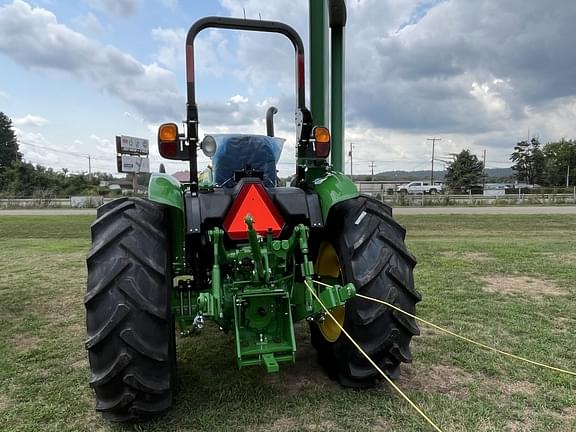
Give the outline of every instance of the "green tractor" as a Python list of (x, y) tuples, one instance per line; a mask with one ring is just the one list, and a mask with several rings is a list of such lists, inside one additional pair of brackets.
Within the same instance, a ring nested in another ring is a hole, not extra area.
[[(346, 11), (344, 0), (310, 0), (311, 89), (311, 111), (305, 106), (304, 46), (298, 34), (288, 25), (269, 21), (212, 17), (201, 19), (190, 28), (186, 39), (187, 113), (184, 135), (173, 122), (161, 125), (158, 134), (159, 152), (166, 159), (190, 161), (190, 182), (182, 184), (164, 172), (151, 175), (147, 198), (121, 198), (101, 206), (91, 227), (92, 247), (87, 258), (88, 276), (86, 297), (87, 347), (91, 372), (90, 384), (96, 395), (96, 408), (110, 421), (144, 421), (169, 409), (173, 402), (176, 368), (176, 333), (184, 336), (200, 330), (208, 319), (235, 337), (235, 357), (239, 368), (262, 365), (269, 372), (278, 372), (281, 363), (296, 362), (295, 322), (308, 320), (312, 344), (329, 376), (345, 386), (363, 388), (374, 386), (381, 376), (342, 333), (340, 324), (391, 379), (398, 376), (401, 362), (411, 362), (410, 340), (420, 332), (414, 320), (381, 305), (354, 297), (356, 292), (385, 300), (413, 314), (420, 296), (414, 288), (413, 271), (416, 261), (404, 246), (405, 230), (393, 220), (391, 208), (379, 201), (360, 195), (351, 180), (341, 173), (343, 136), (343, 39)], [(198, 136), (199, 118), (195, 95), (194, 39), (205, 28), (214, 28), (281, 33), (294, 44), (296, 59), (296, 171), (291, 187), (278, 187), (276, 164), (279, 152), (279, 140), (273, 136), (273, 107), (267, 111), (267, 135)], [(213, 158), (213, 179), (198, 179), (197, 150)], [(329, 96), (327, 78), (331, 63), (331, 107), (325, 103)], [(325, 128), (330, 110), (332, 134)], [(333, 320), (324, 310), (320, 302), (332, 312)]]

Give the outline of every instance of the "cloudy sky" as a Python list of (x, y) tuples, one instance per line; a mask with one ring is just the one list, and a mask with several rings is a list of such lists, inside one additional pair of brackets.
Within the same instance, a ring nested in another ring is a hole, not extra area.
[[(486, 148), (488, 167), (508, 167), (508, 156), (515, 142), (531, 133), (543, 141), (576, 137), (576, 54), (573, 29), (576, 18), (576, 0), (348, 0), (346, 108), (347, 118), (346, 143), (354, 142), (354, 173), (367, 173), (373, 160), (377, 171), (400, 169), (428, 169), (431, 153), (430, 137), (441, 137), (436, 149), (440, 159), (467, 147), (480, 156)], [(90, 153), (94, 170), (115, 172), (114, 136), (124, 134), (151, 139), (151, 167), (156, 170), (160, 162), (155, 146), (156, 128), (160, 122), (184, 119), (184, 38), (189, 25), (202, 16), (215, 15), (281, 20), (295, 27), (307, 42), (307, 0), (83, 0), (74, 2), (51, 0), (0, 0), (0, 109), (13, 119), (26, 160), (60, 169), (86, 172)], [(292, 173), (295, 131), (293, 125), (294, 86), (293, 53), (290, 43), (279, 36), (216, 30), (203, 32), (197, 41), (198, 97), (202, 132), (265, 133), (264, 113), (270, 104), (278, 105), (277, 134), (288, 139), (280, 165), (282, 174)], [(169, 163), (169, 172), (185, 167), (185, 163)]]

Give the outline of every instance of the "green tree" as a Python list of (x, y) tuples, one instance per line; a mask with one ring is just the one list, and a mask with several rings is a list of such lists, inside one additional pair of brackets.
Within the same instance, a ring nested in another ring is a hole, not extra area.
[(572, 140), (565, 140), (564, 138), (557, 142), (547, 143), (543, 148), (543, 152), (545, 161), (545, 174), (546, 184), (550, 186), (566, 186), (567, 174), (569, 174), (569, 185), (576, 185), (576, 141)]
[(86, 173), (67, 175), (60, 171), (56, 171), (51, 168), (47, 168), (40, 165), (36, 165), (23, 161), (17, 161), (7, 170), (5, 175), (6, 183), (4, 190), (9, 196), (24, 197), (44, 196), (57, 197), (67, 197), (73, 195), (92, 195), (99, 192), (98, 186), (101, 180), (111, 180), (114, 178), (111, 174), (95, 172), (90, 176)]
[(0, 112), (0, 191), (4, 190), (6, 179), (5, 181), (6, 172), (11, 166), (13, 162), (21, 161), (22, 156), (18, 151), (18, 145), (15, 133), (12, 127), (12, 123), (10, 118), (2, 112)]
[(12, 196), (21, 197), (30, 197), (36, 195), (53, 195), (57, 193), (61, 186), (63, 175), (55, 172), (50, 168), (46, 168), (39, 165), (34, 166), (33, 164), (23, 161), (17, 161), (12, 163), (11, 167), (6, 171), (5, 180), (6, 178), (4, 190)]
[(465, 192), (470, 190), (472, 186), (482, 183), (484, 166), (477, 156), (471, 153), (470, 150), (463, 150), (455, 156), (453, 161), (447, 166), (446, 170), (445, 181), (448, 188), (458, 192)]
[(545, 160), (543, 151), (540, 147), (540, 143), (537, 138), (533, 138), (529, 141), (524, 141), (518, 142), (514, 148), (514, 152), (512, 153), (510, 158), (513, 163), (512, 169), (516, 172), (515, 177), (520, 182), (524, 182), (528, 184), (545, 184), (545, 176), (544, 172), (545, 166)]

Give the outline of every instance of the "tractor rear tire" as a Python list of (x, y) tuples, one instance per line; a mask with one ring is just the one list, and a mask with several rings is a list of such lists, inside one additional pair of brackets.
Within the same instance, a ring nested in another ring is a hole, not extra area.
[[(404, 245), (405, 229), (393, 220), (391, 208), (379, 201), (363, 196), (334, 205), (330, 211), (325, 230), (327, 234), (325, 240), (331, 244), (335, 251), (339, 262), (340, 279), (345, 283), (353, 282), (358, 293), (386, 301), (414, 315), (416, 303), (421, 300), (421, 296), (414, 288), (413, 271), (416, 261)], [(419, 329), (415, 320), (381, 304), (358, 298), (352, 298), (345, 305), (343, 327), (381, 369), (392, 379), (398, 378), (401, 362), (409, 363), (412, 359), (409, 345), (413, 335), (419, 335)], [(367, 388), (376, 385), (382, 378), (378, 372), (341, 332), (333, 343), (324, 336), (317, 323), (311, 323), (311, 342), (318, 352), (320, 362), (331, 377), (346, 387)]]
[(92, 247), (87, 257), (88, 276), (85, 300), (87, 331), (86, 347), (88, 354), (91, 372), (90, 386), (94, 389), (96, 396), (96, 410), (101, 411), (104, 417), (114, 422), (134, 422), (147, 420), (167, 410), (172, 404), (172, 400), (176, 366), (174, 324), (170, 307), (171, 267), (168, 245), (167, 218), (164, 206), (138, 198), (120, 198), (99, 208), (96, 221), (91, 225)]

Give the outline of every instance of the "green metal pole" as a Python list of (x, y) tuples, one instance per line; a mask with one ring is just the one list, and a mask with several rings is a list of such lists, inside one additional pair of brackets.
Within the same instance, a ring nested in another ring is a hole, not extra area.
[(332, 142), (331, 161), (332, 165), (336, 171), (343, 172), (344, 168), (343, 156), (344, 150), (344, 130), (345, 126), (344, 99), (345, 54), (345, 47), (344, 30), (347, 19), (346, 0), (329, 0), (329, 22), (331, 37), (331, 106), (330, 110), (331, 114), (331, 126)]
[(310, 104), (312, 116), (315, 125), (328, 126), (328, 17), (327, 0), (309, 0), (309, 19), (310, 57)]
[(343, 172), (343, 157), (344, 135), (345, 122), (344, 113), (344, 76), (345, 70), (344, 47), (344, 27), (334, 26), (331, 29), (331, 134), (332, 140), (331, 163), (336, 171)]

